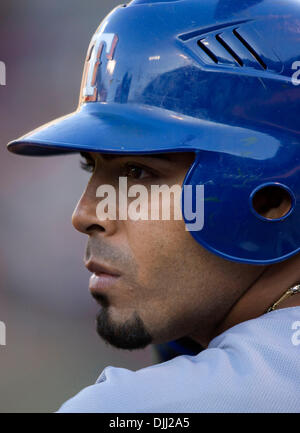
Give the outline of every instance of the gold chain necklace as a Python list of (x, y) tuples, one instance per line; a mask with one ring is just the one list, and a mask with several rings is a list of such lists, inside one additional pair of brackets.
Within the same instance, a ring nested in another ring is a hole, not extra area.
[(300, 293), (300, 284), (298, 284), (290, 288), (275, 302), (272, 306), (268, 308), (267, 313), (276, 309), (279, 303), (291, 296), (296, 295), (294, 294)]

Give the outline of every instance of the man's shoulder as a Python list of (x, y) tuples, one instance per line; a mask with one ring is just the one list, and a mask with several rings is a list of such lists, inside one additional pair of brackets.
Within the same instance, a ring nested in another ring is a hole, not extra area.
[(194, 356), (186, 355), (179, 356), (169, 361), (133, 371), (124, 368), (106, 367), (99, 377), (95, 385), (87, 387), (61, 407), (60, 412), (261, 412), (288, 412), (299, 411), (300, 391), (297, 387), (300, 373), (299, 357), (300, 341), (300, 307), (293, 307), (269, 313), (258, 318), (236, 325), (213, 339), (207, 349)]
[[(242, 322), (225, 331), (213, 339), (207, 347), (212, 348), (216, 347), (221, 348), (226, 348), (229, 342), (235, 347), (239, 347), (244, 344), (259, 348), (262, 350), (267, 350), (271, 347), (277, 346), (278, 349), (290, 348), (290, 344), (295, 327), (300, 318), (300, 306), (296, 306), (272, 311), (257, 318)], [(248, 337), (246, 340), (239, 338), (242, 336)]]

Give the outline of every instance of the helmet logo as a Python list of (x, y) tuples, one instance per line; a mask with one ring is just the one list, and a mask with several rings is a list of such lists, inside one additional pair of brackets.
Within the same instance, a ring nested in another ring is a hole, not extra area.
[(105, 49), (107, 61), (113, 61), (115, 51), (118, 41), (118, 35), (111, 33), (104, 33), (100, 29), (95, 34), (92, 39), (88, 50), (84, 68), (83, 76), (80, 95), (79, 105), (80, 105), (86, 102), (94, 102), (98, 100), (97, 77), (99, 66), (103, 63), (101, 60), (103, 52)]

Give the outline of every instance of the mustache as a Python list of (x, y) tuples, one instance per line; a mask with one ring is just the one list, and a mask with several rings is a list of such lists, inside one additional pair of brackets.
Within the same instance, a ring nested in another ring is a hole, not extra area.
[(95, 239), (90, 238), (87, 243), (85, 251), (84, 260), (86, 262), (90, 261), (92, 258), (97, 261), (120, 270), (124, 269), (126, 272), (131, 271), (135, 271), (136, 269), (135, 263), (131, 253), (125, 249), (125, 251), (118, 248), (109, 244), (103, 240)]

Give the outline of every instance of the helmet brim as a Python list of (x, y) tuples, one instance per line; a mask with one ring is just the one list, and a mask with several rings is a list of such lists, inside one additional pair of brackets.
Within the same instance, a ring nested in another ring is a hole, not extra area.
[[(235, 155), (247, 152), (247, 158), (262, 159), (273, 156), (278, 149), (279, 143), (275, 138), (267, 134), (242, 128), (220, 124), (187, 116), (163, 109), (146, 105), (128, 104), (120, 104), (90, 103), (84, 105), (78, 110), (68, 115), (53, 121), (9, 143), (7, 149), (13, 153), (24, 155), (39, 156), (54, 155), (73, 152), (97, 152), (123, 154), (128, 153), (137, 154), (196, 151), (203, 150), (223, 152)], [(251, 140), (251, 149), (249, 152), (249, 140)], [(264, 147), (260, 146), (263, 141)], [(255, 134), (256, 139), (252, 140)]]
[(121, 104), (110, 104), (94, 103), (85, 105), (79, 110), (46, 124), (35, 130), (9, 143), (8, 150), (15, 154), (43, 156), (82, 151), (116, 153), (143, 153), (192, 150), (195, 146), (189, 146), (188, 139), (191, 135), (191, 131), (186, 123), (191, 124), (191, 119), (185, 119), (185, 127), (181, 124), (179, 116), (174, 113), (148, 106), (136, 106), (128, 107)]

